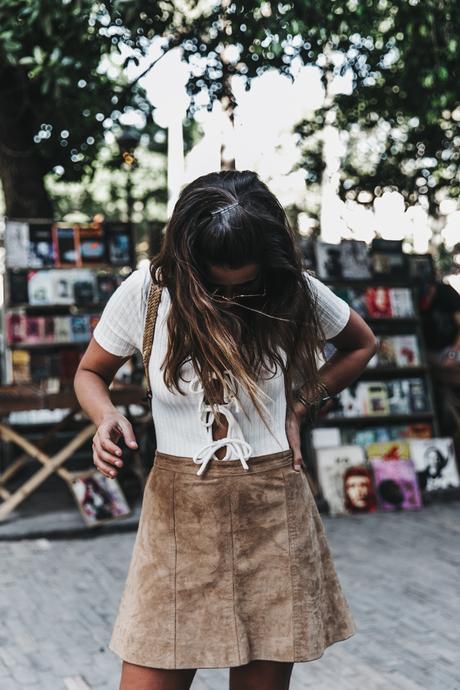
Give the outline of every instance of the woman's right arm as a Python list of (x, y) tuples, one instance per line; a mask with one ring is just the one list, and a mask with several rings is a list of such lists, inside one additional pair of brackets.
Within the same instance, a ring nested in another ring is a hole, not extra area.
[(113, 404), (110, 397), (109, 386), (118, 370), (131, 356), (118, 356), (109, 352), (99, 345), (93, 336), (79, 364), (74, 381), (74, 387), (77, 398), (82, 408), (97, 426), (97, 430), (93, 440), (93, 461), (97, 468), (106, 476), (114, 477), (118, 474), (115, 468), (123, 465), (121, 449), (116, 445), (122, 436), (128, 447), (135, 449), (137, 445), (131, 424), (118, 410)]

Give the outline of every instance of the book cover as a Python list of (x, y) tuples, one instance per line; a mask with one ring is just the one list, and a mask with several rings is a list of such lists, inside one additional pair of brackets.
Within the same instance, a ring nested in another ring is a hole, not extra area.
[(414, 462), (419, 480), (420, 486), (423, 491), (432, 491), (446, 489), (454, 487), (459, 487), (460, 483), (453, 441), (451, 437), (438, 437), (429, 439), (414, 439), (410, 440), (411, 456)]
[(429, 253), (425, 254), (409, 254), (408, 257), (409, 274), (412, 280), (421, 278), (428, 282), (435, 279), (435, 265), (433, 255)]
[(29, 256), (29, 228), (28, 223), (13, 221), (7, 221), (5, 225), (5, 265), (9, 268), (27, 268)]
[(347, 513), (345, 506), (344, 477), (345, 471), (352, 466), (361, 466), (365, 464), (365, 456), (364, 449), (359, 446), (347, 445), (331, 448), (320, 448), (316, 451), (318, 474), (319, 481), (323, 495), (328, 504), (331, 515), (338, 515)]
[(328, 411), (327, 417), (352, 417), (364, 415), (363, 392), (362, 384), (353, 384), (340, 392), (337, 397), (333, 400), (333, 406), (330, 411)]
[(368, 248), (366, 242), (363, 241), (343, 239), (340, 245), (341, 251), (342, 273), (344, 279), (357, 280), (370, 278), (371, 275)]
[(393, 367), (397, 366), (397, 355), (395, 338), (392, 336), (387, 336), (383, 335), (378, 337), (379, 347), (377, 353), (378, 365), (382, 367)]
[(42, 343), (44, 340), (44, 316), (34, 316), (28, 315), (26, 319), (26, 340), (27, 344), (33, 344)]
[(30, 382), (31, 378), (30, 365), (30, 353), (26, 350), (21, 350), (13, 350), (11, 354), (12, 358), (13, 382), (17, 384)]
[(403, 428), (401, 432), (401, 436), (408, 438), (423, 438), (425, 439), (433, 437), (433, 429), (431, 423), (424, 423), (416, 423), (410, 424)]
[(370, 315), (368, 313), (368, 308), (366, 294), (366, 289), (352, 288), (354, 289), (348, 289), (348, 294), (347, 301), (350, 307), (356, 311), (363, 319)]
[(421, 495), (418, 483), (414, 464), (411, 459), (406, 460), (403, 462), (390, 462), (379, 459), (371, 459), (370, 462), (372, 468), (374, 479), (374, 483), (380, 508), (385, 511), (418, 509), (422, 507)]
[(392, 441), (372, 443), (366, 446), (366, 454), (369, 459), (376, 458), (389, 461), (408, 460), (410, 457), (410, 449), (408, 441), (396, 440)]
[(393, 317), (402, 318), (412, 317), (415, 315), (411, 290), (407, 288), (390, 288), (390, 298), (391, 310)]
[(388, 427), (381, 426), (383, 427), (371, 427), (355, 430), (350, 430), (350, 436), (347, 435), (346, 442), (363, 446), (365, 447), (371, 443), (375, 443), (390, 440), (390, 433)]
[(341, 442), (341, 435), (339, 427), (319, 427), (311, 429), (312, 444), (314, 448), (335, 447), (340, 446)]
[(21, 343), (25, 341), (26, 337), (26, 315), (10, 312), (6, 314), (6, 320), (7, 340), (9, 345)]
[(409, 414), (413, 411), (412, 406), (410, 390), (410, 381), (407, 379), (393, 379), (386, 382), (388, 397), (389, 413), (397, 415), (402, 414), (402, 415)]
[(390, 298), (390, 289), (382, 286), (383, 287), (377, 287), (367, 288), (365, 294), (367, 314), (371, 318), (390, 318), (393, 316)]
[(414, 335), (402, 335), (394, 337), (396, 360), (396, 364), (401, 367), (420, 366), (421, 362), (420, 353), (417, 337)]
[(7, 275), (9, 279), (9, 283), (10, 305), (26, 305), (29, 303), (28, 288), (28, 276), (26, 271), (9, 271)]
[(56, 266), (60, 267), (75, 266), (81, 265), (80, 249), (79, 244), (79, 237), (74, 227), (65, 227), (55, 224), (52, 227), (53, 244)]
[(44, 317), (44, 341), (46, 342), (53, 343), (55, 339), (55, 327), (54, 316), (48, 315)]
[(70, 319), (71, 323), (71, 337), (72, 341), (79, 342), (85, 342), (89, 341), (90, 336), (89, 327), (89, 315), (71, 315)]
[(116, 479), (105, 477), (96, 470), (92, 469), (73, 476), (70, 486), (84, 521), (89, 527), (100, 525), (129, 515), (131, 511), (120, 485)]
[(362, 390), (363, 409), (362, 414), (371, 416), (374, 415), (379, 416), (389, 414), (390, 409), (387, 386), (385, 382), (373, 381), (359, 383)]
[(345, 468), (343, 479), (344, 504), (345, 512), (350, 514), (369, 513), (377, 511), (377, 498), (374, 490), (372, 473), (369, 467), (364, 465), (356, 465)]
[(375, 277), (388, 279), (388, 280), (407, 277), (407, 268), (406, 255), (402, 254), (396, 254), (388, 252), (375, 252), (370, 255), (370, 261), (372, 268), (372, 272)]
[(55, 338), (55, 342), (61, 343), (66, 342), (71, 342), (72, 336), (70, 317), (66, 315), (62, 316), (55, 316), (54, 318)]
[(128, 224), (122, 223), (107, 223), (104, 227), (105, 232), (108, 260), (111, 265), (118, 266), (127, 266), (133, 263), (131, 240), (131, 235)]
[(28, 263), (29, 267), (34, 268), (51, 267), (55, 265), (55, 261), (54, 246), (52, 232), (52, 223), (29, 223), (29, 252)]
[(374, 276), (379, 277), (384, 277), (388, 279), (407, 278), (408, 268), (407, 256), (403, 251), (403, 240), (388, 240), (381, 238), (374, 238), (371, 243), (371, 249), (370, 260)]
[(78, 233), (79, 241), (81, 262), (82, 266), (94, 264), (103, 264), (107, 262), (107, 250), (105, 238), (101, 224), (94, 223), (87, 225), (80, 225), (75, 228), (76, 233)]
[(53, 304), (55, 301), (55, 288), (53, 276), (54, 270), (35, 270), (27, 272), (28, 288), (28, 302), (32, 305), (42, 305)]
[(90, 336), (92, 336), (94, 330), (97, 324), (100, 319), (100, 315), (98, 314), (90, 314), (89, 317), (89, 322)]
[(91, 305), (97, 303), (98, 297), (96, 279), (94, 275), (91, 271), (85, 269), (80, 271), (75, 277), (73, 284), (73, 291), (75, 303), (79, 305)]
[(116, 289), (118, 285), (117, 284), (116, 276), (112, 274), (108, 273), (101, 273), (97, 275), (97, 288), (98, 300), (101, 304), (105, 304)]
[(317, 240), (315, 248), (317, 272), (320, 279), (336, 280), (340, 280), (343, 278), (341, 249), (340, 244), (327, 243)]
[(68, 269), (70, 270), (59, 270), (49, 271), (53, 283), (54, 303), (57, 304), (66, 304), (64, 305), (74, 304), (75, 300), (73, 287), (76, 279), (79, 274), (78, 270)]
[(428, 397), (425, 382), (422, 378), (414, 378), (408, 380), (410, 404), (411, 411), (415, 413), (428, 411)]

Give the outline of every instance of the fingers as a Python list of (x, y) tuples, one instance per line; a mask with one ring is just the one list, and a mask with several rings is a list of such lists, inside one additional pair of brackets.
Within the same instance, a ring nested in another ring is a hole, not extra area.
[(106, 476), (111, 477), (117, 477), (117, 472), (114, 466), (122, 467), (123, 463), (121, 459), (121, 450), (115, 445), (116, 450), (115, 454), (109, 452), (102, 447), (103, 441), (98, 438), (97, 433), (93, 440), (93, 462), (100, 472)]
[(123, 419), (119, 421), (119, 425), (122, 431), (125, 444), (129, 447), (134, 449), (138, 447), (131, 424), (127, 420), (123, 418)]

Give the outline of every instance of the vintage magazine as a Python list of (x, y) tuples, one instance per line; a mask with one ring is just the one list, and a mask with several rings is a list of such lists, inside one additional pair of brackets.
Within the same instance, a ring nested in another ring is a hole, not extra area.
[(421, 489), (425, 491), (431, 491), (456, 487), (460, 485), (453, 441), (450, 437), (439, 437), (441, 438), (421, 439), (411, 439), (410, 444), (411, 456), (415, 465)]

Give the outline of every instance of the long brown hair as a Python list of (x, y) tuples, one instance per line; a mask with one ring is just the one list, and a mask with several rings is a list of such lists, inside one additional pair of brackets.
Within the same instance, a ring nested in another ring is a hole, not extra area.
[[(224, 385), (224, 371), (228, 369), (246, 391), (264, 422), (266, 409), (257, 379), (262, 372), (276, 374), (275, 367), (280, 366), (285, 379), (287, 405), (293, 405), (293, 384), (315, 391), (318, 385), (318, 353), (323, 351), (325, 338), (317, 314), (313, 294), (304, 275), (303, 259), (294, 232), (280, 203), (255, 172), (226, 170), (200, 176), (182, 189), (167, 226), (161, 250), (151, 261), (150, 268), (152, 279), (169, 290), (171, 301), (171, 308), (168, 315), (168, 351), (163, 363), (165, 385), (183, 394), (179, 383), (181, 366), (189, 359), (201, 379), (207, 401), (220, 417), (216, 406), (220, 399), (215, 383)], [(266, 297), (258, 310), (237, 305), (229, 310), (215, 301), (206, 286), (207, 266), (214, 265), (237, 268), (252, 263), (260, 265), (266, 286)]]

